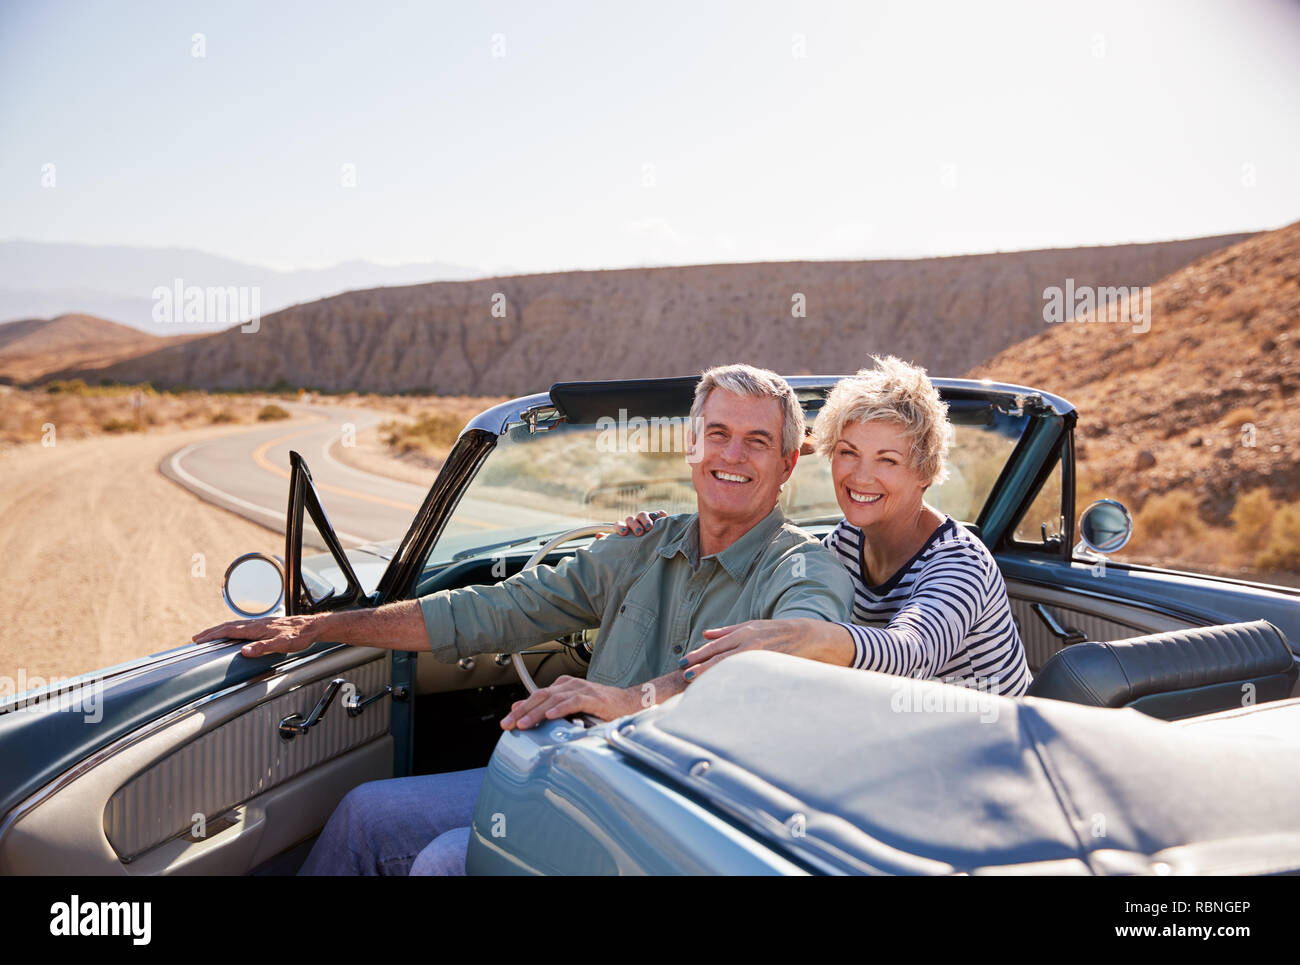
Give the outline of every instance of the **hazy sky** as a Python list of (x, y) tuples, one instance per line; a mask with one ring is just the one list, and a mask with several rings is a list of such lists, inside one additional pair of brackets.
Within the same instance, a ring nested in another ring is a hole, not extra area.
[(189, 247), (281, 268), (317, 267), (352, 258), (394, 263), (434, 259), (496, 271), (615, 267), (642, 264), (915, 256), (1169, 239), (1277, 227), (1300, 218), (1300, 4), (1289, 0), (885, 3), (879, 2), (435, 3), (356, 2), (84, 3), (0, 0), (0, 238)]

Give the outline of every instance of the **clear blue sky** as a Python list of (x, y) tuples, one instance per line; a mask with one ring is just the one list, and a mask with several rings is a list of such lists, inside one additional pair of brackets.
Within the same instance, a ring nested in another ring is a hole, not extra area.
[[(1300, 4), (1286, 0), (894, 3), (866, 2), (450, 3), (324, 2), (118, 3), (3, 0), (0, 4), (0, 238), (190, 247), (281, 268), (317, 267), (344, 260), (445, 261), (497, 271), (616, 267), (640, 264), (913, 256), (1155, 240), (1277, 227), (1300, 218)], [(42, 165), (55, 164), (55, 188), (41, 187)], [(341, 185), (342, 165), (355, 164), (356, 187)], [(204, 34), (205, 57), (191, 56), (195, 33)], [(504, 56), (493, 56), (493, 35), (504, 37)]]

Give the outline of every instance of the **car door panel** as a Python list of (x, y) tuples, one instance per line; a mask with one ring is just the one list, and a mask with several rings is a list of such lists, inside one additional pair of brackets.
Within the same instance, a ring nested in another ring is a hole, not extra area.
[(1274, 623), (1294, 646), (1300, 637), (1300, 607), (1295, 593), (1276, 587), (1267, 587), (1173, 571), (1108, 563), (1103, 567), (1077, 562), (1070, 564), (1005, 555), (998, 558), (1032, 671), (1063, 646), (1032, 607), (1041, 603), (1062, 628), (1079, 630), (1086, 639), (1107, 641), (1145, 634), (1208, 625), (1267, 619)]
[(1086, 640), (1110, 641), (1144, 634), (1185, 628), (1194, 625), (1187, 620), (1131, 604), (1109, 596), (1085, 596), (1069, 589), (1009, 580), (1007, 586), (1009, 600), (1031, 671), (1036, 672), (1048, 659), (1062, 648), (1063, 643), (1034, 608), (1038, 604), (1065, 630), (1078, 630)]
[(382, 691), (391, 678), (391, 653), (370, 648), (341, 647), (256, 677), (195, 701), (101, 749), (13, 809), (0, 832), (0, 873), (79, 874), (242, 874), (318, 832), (342, 796), (361, 782), (394, 776), (394, 758), (390, 698), (378, 699), (353, 717), (343, 709), (343, 691), (314, 728), (287, 741), (279, 735), (279, 721), (292, 714), (308, 715), (333, 677), (342, 677), (361, 697)]

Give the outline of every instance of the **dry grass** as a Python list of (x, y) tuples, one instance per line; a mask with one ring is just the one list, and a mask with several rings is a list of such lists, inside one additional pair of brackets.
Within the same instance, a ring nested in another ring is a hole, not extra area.
[(431, 455), (447, 453), (454, 443), (467, 419), (447, 412), (421, 414), (413, 423), (386, 422), (380, 426), (384, 441), (401, 455), (416, 451)]
[(282, 407), (273, 403), (271, 403), (262, 407), (257, 416), (258, 421), (273, 421), (287, 419), (291, 417), (291, 413)]
[(386, 408), (408, 417), (382, 423), (378, 428), (379, 437), (394, 455), (407, 461), (433, 466), (440, 465), (469, 420), (491, 406), (505, 400), (497, 397), (375, 396), (358, 396), (352, 404), (373, 408)]
[[(1117, 558), (1154, 565), (1270, 581), (1278, 575), (1300, 573), (1300, 502), (1285, 502), (1274, 499), (1266, 487), (1259, 487), (1239, 496), (1224, 525), (1206, 518), (1193, 492), (1179, 490), (1150, 496), (1134, 514), (1134, 536)], [(1092, 494), (1078, 500), (1079, 511), (1088, 505)]]
[(1236, 545), (1245, 552), (1254, 554), (1260, 552), (1268, 542), (1270, 531), (1277, 507), (1266, 488), (1260, 487), (1240, 497), (1230, 515)]
[(1265, 548), (1256, 558), (1255, 563), (1257, 568), (1263, 571), (1293, 571), (1300, 570), (1300, 505), (1292, 503), (1283, 506), (1278, 509), (1272, 521), (1269, 542)]
[(252, 395), (157, 391), (147, 384), (131, 386), (90, 386), (78, 379), (68, 382), (53, 382), (32, 390), (0, 385), (0, 447), (52, 439), (72, 439), (239, 423), (254, 424), (268, 408), (284, 413), (273, 418), (285, 418), (290, 414), (279, 406), (267, 405), (268, 399)]

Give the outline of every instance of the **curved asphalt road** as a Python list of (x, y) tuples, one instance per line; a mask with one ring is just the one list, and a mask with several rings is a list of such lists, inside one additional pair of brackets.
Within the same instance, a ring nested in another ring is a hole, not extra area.
[[(159, 471), (196, 495), (283, 534), (287, 509), (290, 449), (304, 456), (331, 525), (345, 547), (402, 538), (427, 492), (425, 488), (348, 467), (330, 456), (329, 447), (341, 439), (349, 423), (357, 432), (394, 417), (388, 413), (297, 403), (284, 404), (296, 419), (188, 445), (163, 459)], [(489, 501), (464, 499), (455, 513), (458, 524), (487, 530), (540, 523), (565, 528), (569, 518)]]

